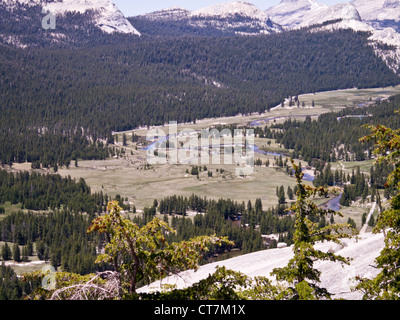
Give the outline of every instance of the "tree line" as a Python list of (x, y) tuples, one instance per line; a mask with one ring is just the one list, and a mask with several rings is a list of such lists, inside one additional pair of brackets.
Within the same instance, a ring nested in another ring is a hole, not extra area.
[(18, 262), (25, 261), (29, 261), (31, 256), (35, 255), (41, 260), (48, 262), (56, 268), (62, 267), (62, 270), (82, 274), (86, 274), (103, 269), (95, 264), (97, 254), (97, 250), (101, 248), (102, 239), (99, 236), (87, 235), (86, 230), (94, 216), (62, 210), (51, 213), (47, 213), (39, 214), (31, 212), (25, 213), (21, 211), (10, 214), (0, 220), (0, 241), (4, 242), (1, 249), (1, 257), (3, 261), (14, 260)]
[(0, 170), (0, 204), (9, 201), (13, 204), (21, 204), (23, 209), (36, 210), (55, 210), (62, 207), (69, 210), (77, 212), (85, 212), (90, 214), (103, 212), (109, 198), (101, 192), (92, 194), (90, 187), (86, 183), (82, 177), (77, 181), (69, 176), (64, 178), (57, 174), (43, 174), (35, 172), (29, 173), (28, 171), (15, 173)]
[(20, 280), (14, 270), (9, 266), (5, 266), (2, 262), (0, 265), (0, 301), (9, 300), (20, 300), (24, 298), (35, 290), (39, 288), (41, 284), (41, 278), (33, 279), (29, 282), (23, 281)]
[[(280, 241), (291, 244), (293, 231), (293, 220), (290, 214), (285, 211), (287, 205), (281, 205), (274, 207), (263, 209), (261, 198), (252, 203), (251, 201), (239, 203), (230, 199), (222, 199), (216, 200), (192, 194), (190, 197), (174, 196), (166, 197), (159, 201), (155, 200), (154, 205), (150, 208), (145, 208), (142, 217), (137, 217), (133, 218), (134, 222), (141, 226), (152, 220), (155, 216), (157, 212), (164, 214), (164, 221), (178, 232), (174, 235), (170, 235), (170, 239), (174, 241), (182, 241), (187, 240), (194, 236), (217, 234), (221, 236), (227, 236), (229, 240), (233, 241), (236, 247), (244, 253), (248, 253), (268, 248), (272, 248), (276, 246), (277, 242), (271, 241), (267, 244), (263, 240), (261, 235), (281, 234)], [(193, 220), (185, 216), (190, 209), (194, 214)]]

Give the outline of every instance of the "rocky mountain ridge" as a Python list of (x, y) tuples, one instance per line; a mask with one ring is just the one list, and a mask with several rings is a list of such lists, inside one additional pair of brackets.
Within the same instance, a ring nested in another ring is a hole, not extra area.
[(170, 21), (179, 22), (183, 25), (200, 30), (211, 27), (223, 32), (238, 35), (252, 35), (277, 33), (300, 28), (309, 28), (313, 31), (348, 29), (370, 33), (370, 45), (374, 47), (376, 54), (382, 58), (394, 72), (398, 72), (400, 68), (400, 0), (356, 0), (341, 3), (331, 6), (321, 4), (314, 0), (283, 0), (278, 4), (263, 11), (251, 3), (243, 1), (232, 1), (214, 5), (192, 11), (181, 8), (171, 8), (144, 15), (139, 18), (155, 22), (166, 22)]

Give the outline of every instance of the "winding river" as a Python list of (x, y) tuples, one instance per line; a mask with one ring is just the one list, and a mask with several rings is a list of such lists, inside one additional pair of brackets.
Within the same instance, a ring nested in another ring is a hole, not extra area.
[(329, 209), (338, 212), (340, 209), (341, 208), (340, 203), (339, 203), (342, 196), (342, 194), (340, 194), (340, 195), (331, 199), (325, 203), (320, 206), (324, 208), (325, 209)]

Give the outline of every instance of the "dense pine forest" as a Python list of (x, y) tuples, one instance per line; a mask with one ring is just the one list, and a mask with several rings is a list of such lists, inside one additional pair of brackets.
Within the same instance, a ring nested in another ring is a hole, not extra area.
[(395, 85), (399, 83), (399, 79), (373, 52), (366, 39), (368, 34), (346, 31), (311, 33), (301, 30), (279, 34), (253, 37), (147, 37), (122, 39), (118, 46), (104, 44), (94, 47), (89, 45), (78, 48), (59, 48), (55, 45), (27, 50), (0, 46), (0, 92), (1, 100), (0, 137), (3, 142), (0, 151), (0, 161), (4, 164), (29, 160), (46, 166), (67, 165), (75, 158), (102, 159), (109, 153), (104, 148), (105, 144), (112, 141), (111, 131), (129, 130), (139, 126), (162, 124), (169, 121), (190, 122), (203, 118), (262, 112), (281, 103), (286, 97), (308, 92), (355, 87), (362, 88)]
[[(107, 243), (107, 237), (86, 233), (91, 222), (103, 208), (102, 205), (109, 197), (98, 194), (91, 195), (89, 189), (82, 178), (77, 182), (69, 178), (63, 179), (56, 175), (44, 175), (24, 173), (13, 174), (1, 171), (2, 182), (0, 203), (7, 201), (20, 204), (27, 209), (53, 209), (46, 212), (29, 211), (25, 212), (20, 211), (1, 217), (0, 211), (0, 241), (4, 243), (0, 247), (0, 259), (5, 262), (12, 260), (18, 262), (30, 262), (32, 255), (66, 272), (84, 275), (109, 269), (109, 265), (95, 263), (97, 255)], [(260, 234), (280, 234), (279, 241), (293, 242), (294, 221), (292, 217), (277, 207), (263, 210), (260, 199), (253, 204), (249, 201), (246, 205), (223, 199), (216, 201), (193, 195), (189, 198), (174, 197), (162, 199), (159, 204), (156, 199), (152, 208), (145, 208), (143, 214), (136, 215), (131, 221), (142, 227), (153, 220), (157, 212), (164, 213), (164, 220), (178, 232), (167, 236), (167, 240), (176, 242), (187, 241), (194, 237), (210, 235), (227, 236), (234, 246), (211, 246), (209, 252), (203, 254), (201, 264), (209, 262), (221, 255), (222, 258), (234, 248), (241, 254), (276, 247), (277, 240), (272, 239), (264, 240)], [(27, 287), (17, 278), (11, 268), (2, 266), (1, 272), (7, 272), (11, 277), (0, 283), (0, 296), (2, 300), (21, 299), (41, 285), (39, 282)], [(179, 215), (178, 208), (183, 208), (200, 212), (192, 220)], [(170, 208), (167, 213), (164, 208)], [(247, 226), (242, 229), (241, 224)]]
[[(93, 272), (96, 270), (101, 270), (101, 266), (96, 266), (94, 262), (97, 255), (97, 249), (101, 248), (101, 244), (100, 237), (87, 236), (86, 231), (93, 217), (64, 210), (57, 211), (53, 213), (39, 214), (32, 212), (25, 213), (20, 211), (9, 215), (0, 221), (0, 239), (5, 243), (2, 247), (2, 261), (13, 260), (18, 262), (23, 261), (29, 261), (29, 257), (35, 255), (41, 260), (48, 261), (56, 268), (61, 266), (64, 271), (68, 271), (80, 274), (85, 274)], [(20, 254), (16, 256), (12, 254), (8, 256), (3, 253), (7, 250), (3, 248), (8, 245), (10, 249), (16, 244), (21, 247)]]
[(20, 300), (24, 298), (28, 294), (29, 294), (36, 289), (41, 285), (41, 279), (38, 278), (30, 283), (25, 282), (20, 280), (17, 275), (11, 267), (0, 264), (0, 301), (9, 300)]
[[(229, 240), (233, 241), (236, 247), (242, 250), (242, 254), (257, 251), (261, 249), (276, 247), (277, 242), (271, 240), (268, 244), (263, 242), (261, 235), (277, 234), (281, 235), (280, 241), (285, 241), (290, 244), (292, 240), (293, 226), (293, 220), (290, 214), (284, 210), (287, 208), (286, 203), (269, 208), (263, 209), (261, 198), (252, 203), (251, 201), (239, 203), (228, 199), (211, 200), (194, 194), (189, 197), (175, 196), (165, 198), (154, 203), (158, 206), (154, 206), (147, 211), (148, 215), (145, 214), (144, 220), (134, 220), (139, 224), (147, 222), (153, 217), (157, 211), (164, 215), (166, 221), (168, 221), (167, 217), (173, 215), (171, 222), (172, 227), (179, 232), (171, 238), (175, 241), (189, 240), (193, 236), (216, 233), (221, 236), (228, 236)], [(192, 220), (185, 217), (189, 211), (196, 214)], [(239, 226), (245, 226), (243, 229)]]
[(55, 174), (44, 174), (24, 172), (16, 173), (9, 173), (4, 170), (0, 170), (0, 204), (8, 201), (14, 204), (21, 204), (23, 208), (31, 210), (55, 210), (61, 207), (76, 212), (85, 212), (90, 214), (103, 212), (108, 201), (108, 197), (100, 192), (92, 194), (91, 189), (82, 178), (77, 181), (70, 178), (72, 177), (63, 178), (59, 175)]

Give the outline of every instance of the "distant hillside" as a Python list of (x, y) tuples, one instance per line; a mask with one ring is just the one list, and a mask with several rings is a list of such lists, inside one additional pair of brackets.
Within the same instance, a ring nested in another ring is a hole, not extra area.
[(283, 31), (283, 28), (278, 24), (270, 20), (267, 14), (252, 4), (244, 1), (234, 1), (213, 5), (195, 11), (191, 11), (180, 8), (173, 8), (155, 12), (141, 16), (129, 18), (129, 21), (140, 29), (143, 34), (155, 36), (183, 36), (187, 35), (196, 36), (200, 35), (217, 36), (252, 35), (267, 34), (271, 34)]
[[(69, 135), (72, 140), (76, 134), (87, 137), (112, 139), (111, 132), (127, 130), (144, 125), (159, 125), (169, 121), (188, 122), (203, 118), (262, 112), (279, 104), (287, 97), (312, 92), (349, 88), (381, 87), (400, 84), (400, 80), (373, 51), (367, 41), (367, 34), (344, 31), (309, 33), (305, 29), (277, 34), (249, 37), (147, 37), (111, 36), (120, 40), (117, 46), (114, 41), (103, 45), (90, 43), (78, 46), (74, 49), (50, 47), (25, 50), (0, 46), (0, 92), (1, 100), (0, 137), (3, 141), (0, 147), (0, 161), (4, 163), (25, 161), (34, 155), (34, 160), (45, 159), (43, 154), (38, 155), (38, 150), (54, 150), (52, 146), (57, 145), (58, 154), (51, 153), (51, 164), (58, 160), (62, 163), (74, 158), (72, 154), (65, 154), (55, 141), (61, 139), (43, 139), (43, 134)], [(100, 157), (102, 153), (97, 150), (93, 152)]]
[(229, 1), (209, 6), (196, 10), (191, 11), (183, 8), (172, 8), (161, 10), (144, 15), (130, 18), (130, 22), (137, 26), (147, 36), (196, 36), (200, 35), (217, 36), (228, 36), (239, 35), (243, 36), (280, 33), (301, 28), (310, 28), (311, 32), (326, 30), (330, 31), (337, 30), (348, 30), (368, 32), (369, 36), (369, 43), (375, 50), (375, 54), (381, 58), (394, 72), (400, 72), (400, 36), (398, 24), (400, 17), (400, 0), (356, 0), (330, 5), (322, 4), (315, 0), (282, 0), (277, 4), (270, 7), (265, 11), (246, 1)]
[[(79, 47), (91, 45), (101, 45), (107, 43), (118, 43), (122, 37), (127, 41), (132, 38), (138, 38), (137, 31), (132, 27), (127, 19), (119, 12), (112, 8), (101, 8), (101, 15), (93, 9), (79, 11), (79, 7), (73, 6), (67, 11), (62, 14), (55, 12), (55, 29), (44, 29), (42, 25), (43, 20), (50, 11), (45, 10), (43, 14), (43, 5), (37, 1), (29, 4), (18, 4), (13, 0), (0, 2), (0, 44), (19, 48), (40, 47)], [(69, 0), (68, 3), (58, 2), (59, 6), (73, 4), (74, 0)], [(53, 7), (59, 11), (66, 10), (69, 7)], [(101, 0), (107, 4), (112, 4), (107, 0)], [(85, 5), (90, 7), (90, 3), (86, 1)], [(55, 6), (58, 5), (54, 2), (49, 2)], [(108, 15), (114, 16), (107, 20)], [(92, 4), (94, 9), (96, 5), (95, 2)]]
[[(373, 52), (367, 43), (365, 34), (346, 31), (311, 33), (299, 30), (280, 34), (252, 37), (160, 38), (135, 39), (129, 43), (123, 42), (118, 46), (102, 46), (69, 50), (49, 49), (25, 50), (1, 48), (0, 52), (2, 72), (1, 81), (9, 84), (0, 88), (3, 101), (9, 101), (2, 105), (3, 112), (12, 112), (7, 121), (14, 118), (13, 113), (23, 108), (22, 119), (31, 125), (57, 123), (61, 125), (82, 126), (103, 135), (110, 130), (121, 130), (143, 125), (162, 124), (167, 120), (190, 121), (207, 117), (235, 115), (239, 113), (262, 112), (277, 105), (287, 97), (304, 93), (349, 88), (381, 87), (400, 84), (400, 80)], [(73, 114), (69, 106), (74, 108)]]

